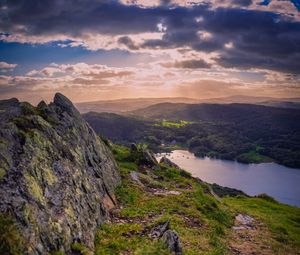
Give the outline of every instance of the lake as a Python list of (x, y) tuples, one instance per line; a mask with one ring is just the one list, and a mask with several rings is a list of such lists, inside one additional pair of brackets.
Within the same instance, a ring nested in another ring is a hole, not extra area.
[(216, 183), (223, 186), (239, 189), (251, 196), (266, 193), (282, 203), (293, 205), (300, 207), (300, 169), (293, 169), (274, 163), (246, 164), (226, 160), (212, 159), (207, 157), (203, 158), (196, 157), (191, 153), (185, 150), (174, 150), (174, 152), (158, 154), (157, 157), (159, 159), (164, 155), (179, 166), (189, 172), (195, 177), (197, 177), (209, 183)]

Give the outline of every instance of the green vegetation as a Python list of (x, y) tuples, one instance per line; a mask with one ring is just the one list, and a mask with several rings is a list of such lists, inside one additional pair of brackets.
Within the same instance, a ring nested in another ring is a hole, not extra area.
[[(154, 240), (149, 237), (152, 228), (158, 224), (170, 220), (171, 227), (179, 234), (185, 254), (231, 254), (232, 237), (234, 220), (234, 216), (239, 213), (246, 213), (257, 219), (267, 227), (261, 233), (263, 239), (270, 247), (271, 254), (297, 254), (300, 246), (299, 215), (300, 209), (280, 204), (264, 195), (256, 198), (248, 198), (238, 194), (242, 194), (234, 190), (235, 198), (227, 197), (220, 202), (209, 192), (210, 188), (207, 184), (193, 178), (184, 170), (169, 168), (164, 165), (154, 169), (147, 169), (139, 165), (127, 147), (115, 145), (113, 151), (120, 168), (123, 183), (118, 187), (116, 194), (119, 205), (113, 212), (112, 222), (104, 225), (98, 229), (95, 241), (95, 254), (101, 255), (134, 254), (138, 255), (143, 254), (151, 255), (160, 254), (169, 254), (168, 250), (160, 241)], [(143, 186), (130, 178), (130, 171), (137, 171)], [(263, 248), (258, 245), (256, 249), (256, 254), (263, 254)], [(285, 234), (278, 235), (283, 229)], [(285, 211), (288, 216), (284, 219)]]
[(274, 161), (290, 167), (300, 168), (300, 111), (293, 109), (280, 109), (262, 106), (241, 104), (223, 105), (214, 105), (204, 104), (196, 105), (174, 104), (160, 104), (134, 112), (135, 116), (120, 116), (115, 114), (95, 113), (88, 113), (83, 116), (98, 134), (102, 135), (115, 142), (127, 145), (133, 142), (138, 143), (147, 143), (150, 149), (156, 152), (167, 151), (178, 148), (187, 148), (197, 156), (201, 157), (206, 156), (223, 159), (239, 161), (245, 163), (257, 163)]
[(176, 122), (168, 121), (164, 119), (164, 120), (158, 123), (154, 124), (154, 126), (170, 127), (173, 127), (178, 128), (194, 123), (192, 122), (181, 120), (178, 122)]
[(15, 224), (12, 219), (9, 215), (0, 214), (0, 253), (2, 254), (6, 254), (15, 255), (24, 254), (24, 250), (25, 244), (24, 240), (20, 234)]
[[(185, 254), (197, 254), (202, 251), (206, 254), (222, 254), (227, 250), (225, 244), (222, 240), (228, 226), (230, 226), (232, 218), (214, 198), (204, 193), (201, 184), (184, 171), (179, 169), (162, 167), (153, 171), (153, 176), (147, 175), (147, 182), (140, 178), (145, 187), (140, 186), (129, 178), (130, 171), (139, 169), (128, 148), (120, 146), (115, 146), (113, 150), (120, 167), (122, 177), (122, 184), (116, 192), (117, 198), (122, 207), (118, 213), (117, 218), (123, 220), (122, 224), (118, 223), (104, 225), (98, 230), (95, 242), (96, 246), (96, 250), (95, 254), (122, 254), (127, 252), (130, 254), (169, 254), (167, 249), (160, 242), (147, 237), (151, 229), (156, 225), (169, 219), (171, 224), (171, 227), (177, 231), (182, 241), (183, 245), (187, 245), (190, 247), (185, 249)], [(162, 191), (169, 190), (178, 191), (178, 195), (158, 195), (152, 190), (155, 183), (160, 183), (155, 188)], [(141, 176), (146, 175), (144, 171), (138, 170)]]
[(1, 180), (2, 176), (3, 178), (6, 173), (5, 168), (4, 170), (1, 166), (0, 169), (0, 178)]
[(76, 253), (76, 254), (87, 255), (91, 254), (91, 251), (86, 247), (82, 244), (77, 242), (76, 242), (72, 244), (71, 247), (72, 251)]
[(255, 151), (249, 151), (251, 152), (244, 153), (239, 155), (237, 158), (238, 161), (244, 163), (256, 163), (267, 162), (271, 162), (272, 160), (272, 159), (266, 156), (260, 154)]
[(251, 215), (258, 219), (265, 224), (266, 224), (271, 234), (270, 242), (272, 245), (274, 250), (278, 250), (278, 254), (300, 254), (300, 210), (299, 208), (281, 204), (275, 201), (271, 198), (265, 195), (253, 198), (246, 198), (241, 196), (236, 198), (229, 197), (224, 199), (224, 203), (235, 211), (246, 213)]

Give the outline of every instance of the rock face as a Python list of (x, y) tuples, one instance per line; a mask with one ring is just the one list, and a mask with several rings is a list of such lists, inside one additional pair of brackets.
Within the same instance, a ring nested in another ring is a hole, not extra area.
[(160, 159), (160, 163), (167, 165), (168, 167), (172, 167), (180, 169), (180, 167), (165, 156), (164, 156)]
[(93, 250), (95, 229), (107, 218), (109, 209), (115, 204), (114, 190), (120, 180), (118, 169), (109, 150), (85, 121), (81, 117), (79, 113), (70, 101), (64, 95), (57, 93), (54, 97), (54, 101), (48, 105), (42, 101), (36, 108), (27, 103), (21, 103), (16, 99), (0, 101), (0, 214), (7, 215), (13, 219), (26, 242), (26, 253), (33, 254), (47, 254), (53, 251), (62, 251), (69, 253), (72, 242), (80, 242)]

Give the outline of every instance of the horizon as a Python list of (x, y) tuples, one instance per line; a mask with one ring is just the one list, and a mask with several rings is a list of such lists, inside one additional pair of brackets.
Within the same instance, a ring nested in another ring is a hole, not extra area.
[[(120, 101), (125, 100), (123, 101), (146, 100), (152, 100), (150, 99), (157, 100), (170, 100), (175, 99), (192, 100), (199, 101), (200, 105), (204, 100), (206, 104), (207, 102), (206, 101), (214, 100), (218, 100), (231, 99), (240, 97), (244, 99), (246, 98), (251, 99), (272, 100), (286, 101), (287, 102), (295, 100), (300, 100), (300, 97), (280, 97), (258, 96), (254, 96), (240, 95), (236, 94), (238, 95), (234, 95), (222, 97), (200, 98), (184, 97), (133, 97), (125, 98), (106, 99), (108, 100), (102, 99), (90, 101), (75, 101), (71, 100), (75, 105), (78, 104), (96, 103), (99, 102), (113, 102)], [(49, 100), (42, 99), (33, 103), (29, 100), (30, 101), (22, 100), (17, 97), (13, 97), (1, 98), (0, 101), (5, 100), (9, 100), (14, 98), (21, 102), (26, 102), (30, 103), (35, 106), (42, 101), (46, 102), (47, 104), (51, 102), (53, 102), (54, 97), (56, 93), (59, 93), (64, 94), (58, 91), (57, 92), (53, 92), (52, 98)], [(183, 101), (179, 103), (187, 103)], [(213, 102), (211, 103), (215, 103), (217, 102)], [(163, 101), (166, 102), (168, 101)]]
[(42, 5), (35, 1), (28, 3), (20, 1), (4, 1), (0, 3), (0, 99), (15, 97), (35, 104), (42, 100), (51, 101), (54, 93), (59, 91), (67, 96), (75, 103), (130, 98), (146, 98), (183, 97), (200, 99), (219, 98), (237, 95), (282, 98), (300, 97), (300, 16), (298, 1), (224, 0), (206, 1), (202, 0), (192, 1), (173, 0), (163, 1), (91, 0), (74, 4), (67, 1), (44, 1)]

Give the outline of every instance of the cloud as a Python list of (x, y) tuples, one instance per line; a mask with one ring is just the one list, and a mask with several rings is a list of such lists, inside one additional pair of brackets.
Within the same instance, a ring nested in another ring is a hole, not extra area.
[[(60, 47), (85, 47), (92, 50), (104, 49), (108, 50), (119, 49), (144, 52), (150, 54), (162, 53), (171, 50), (179, 50), (184, 49), (200, 53), (218, 55), (213, 60), (223, 68), (258, 68), (296, 74), (299, 74), (300, 36), (300, 16), (294, 4), (290, 1), (274, 0), (266, 5), (261, 5), (261, 0), (233, 0), (193, 1), (170, 0), (166, 1), (156, 0), (148, 1), (142, 0), (128, 1), (91, 0), (87, 1), (77, 0), (44, 0), (42, 4), (39, 0), (15, 0), (13, 1), (1, 1), (0, 6), (3, 13), (0, 17), (0, 36), (3, 41), (11, 41), (37, 43), (43, 43), (55, 41), (68, 41), (59, 43)], [(195, 62), (175, 63), (178, 67), (187, 68), (201, 67), (204, 63)], [(57, 71), (54, 67), (42, 70), (44, 76), (50, 75)], [(187, 55), (182, 57), (188, 59)]]
[(206, 68), (210, 68), (211, 66), (211, 64), (210, 64), (205, 61), (201, 59), (197, 60), (191, 59), (190, 60), (186, 60), (173, 62), (161, 63), (161, 66), (168, 68), (176, 68), (193, 69)]
[(16, 64), (10, 64), (2, 61), (1, 63), (0, 61), (0, 69), (13, 69), (18, 65)]
[(74, 64), (62, 64), (60, 65), (53, 63), (51, 65), (41, 69), (37, 70), (33, 70), (27, 73), (28, 76), (40, 76), (53, 77), (57, 75), (68, 75), (72, 77), (84, 77), (94, 79), (102, 79), (118, 77), (122, 77), (129, 76), (133, 74), (133, 70), (126, 68), (110, 68), (105, 65), (95, 64), (78, 63)]

